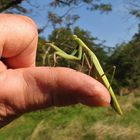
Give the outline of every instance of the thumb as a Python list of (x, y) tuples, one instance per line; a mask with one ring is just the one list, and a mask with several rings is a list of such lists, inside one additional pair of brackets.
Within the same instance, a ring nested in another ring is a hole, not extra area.
[[(69, 105), (77, 103), (82, 103), (91, 106), (105, 106), (109, 105), (110, 101), (110, 97), (108, 92), (106, 88), (100, 83), (96, 80), (80, 72), (70, 69), (66, 68), (62, 68), (56, 67), (58, 68), (35, 67), (37, 68), (32, 68), (24, 69), (23, 72), (25, 80), (28, 84), (27, 83), (28, 87), (26, 92), (26, 96), (30, 95), (30, 102), (35, 108), (42, 104), (43, 107), (50, 106), (62, 106)], [(28, 96), (27, 100), (29, 99), (29, 97)]]
[(110, 101), (110, 96), (106, 88), (100, 83), (96, 80), (84, 74), (71, 69), (65, 68), (35, 67), (31, 67), (29, 68), (25, 68), (14, 70), (9, 69), (1, 73), (0, 78), (0, 125), (4, 126), (18, 116), (26, 112), (44, 108), (52, 106), (62, 106), (74, 104), (79, 103), (85, 104), (91, 106), (105, 106), (109, 105)]

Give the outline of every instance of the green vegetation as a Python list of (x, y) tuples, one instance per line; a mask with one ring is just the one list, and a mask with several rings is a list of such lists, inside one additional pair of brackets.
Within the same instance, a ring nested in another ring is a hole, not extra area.
[(123, 87), (127, 88), (129, 91), (130, 92), (136, 88), (140, 87), (140, 62), (139, 64), (140, 60), (140, 26), (138, 31), (128, 43), (123, 43), (117, 46), (116, 47), (112, 55), (110, 58), (108, 63), (113, 64), (117, 67), (116, 74), (115, 73), (115, 78), (117, 82), (117, 86), (120, 90)]

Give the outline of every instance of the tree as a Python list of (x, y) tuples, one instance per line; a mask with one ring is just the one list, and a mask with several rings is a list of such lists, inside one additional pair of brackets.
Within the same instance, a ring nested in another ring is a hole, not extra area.
[(140, 62), (140, 30), (139, 30), (128, 43), (123, 43), (117, 46), (114, 52), (110, 58), (109, 61), (110, 64), (114, 64), (117, 68), (115, 76), (116, 81), (117, 79), (117, 84), (115, 85), (119, 88), (122, 87), (126, 87), (130, 89), (134, 89), (140, 87)]
[(2, 12), (8, 9), (12, 8), (16, 8), (20, 10), (23, 9), (23, 8), (18, 5), (24, 0), (0, 0), (0, 12)]
[(140, 0), (130, 0), (127, 2), (128, 4), (129, 13), (139, 19), (140, 19)]
[[(60, 0), (42, 1), (38, 1), (38, 4), (37, 1), (25, 0), (0, 0), (0, 12), (17, 13), (23, 14), (27, 14), (36, 13), (36, 14), (39, 18), (40, 14), (37, 14), (39, 12), (37, 11), (42, 11), (40, 6), (39, 4), (43, 2), (45, 6), (50, 8), (47, 8), (43, 9), (43, 12), (47, 14), (47, 16), (46, 14), (47, 19), (41, 19), (47, 22), (43, 25), (44, 26), (39, 28), (39, 32), (45, 31), (43, 30), (50, 25), (52, 25), (54, 29), (55, 28), (62, 27), (66, 27), (70, 28), (80, 17), (79, 15), (73, 12), (72, 11), (82, 6), (83, 8), (84, 6), (87, 10), (94, 11), (108, 12), (112, 10), (111, 5), (112, 4), (102, 2), (102, 0), (96, 0), (98, 1), (90, 0)], [(63, 13), (59, 13), (55, 10), (60, 8), (62, 9), (63, 7), (64, 11)], [(49, 11), (46, 9), (50, 9)], [(21, 4), (24, 3), (24, 5)], [(24, 6), (25, 5), (27, 6)]]

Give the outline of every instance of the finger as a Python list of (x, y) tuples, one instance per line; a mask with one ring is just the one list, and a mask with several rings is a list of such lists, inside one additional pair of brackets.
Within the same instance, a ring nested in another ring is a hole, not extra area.
[[(39, 89), (44, 89), (40, 91), (42, 92), (44, 96), (47, 92), (47, 94), (49, 97), (48, 103), (52, 106), (62, 106), (69, 105), (77, 103), (81, 103), (92, 106), (108, 106), (110, 102), (110, 96), (106, 88), (99, 82), (91, 77), (77, 71), (71, 69), (65, 68), (49, 68), (41, 67), (39, 68), (32, 68), (35, 69), (31, 71), (31, 68), (27, 69), (23, 72), (25, 77), (24, 76), (25, 80), (29, 76), (30, 78), (32, 74), (32, 76), (35, 80), (37, 84)], [(33, 83), (28, 83), (32, 88)], [(41, 101), (42, 103), (46, 101)], [(31, 80), (27, 80), (25, 81), (29, 81)]]
[(0, 53), (0, 57), (3, 57), (3, 61), (5, 62), (8, 67), (13, 68), (27, 67), (30, 66), (35, 65), (35, 61), (37, 44), (37, 38), (38, 38), (36, 25), (35, 24), (32, 20), (27, 17), (19, 15), (7, 14), (0, 14)]
[(16, 70), (9, 69), (9, 70), (0, 73), (0, 122), (1, 126), (6, 124), (11, 121), (15, 117), (16, 117), (25, 112), (31, 111), (48, 107), (53, 106), (62, 106), (74, 104), (78, 103), (82, 103), (91, 106), (108, 106), (110, 102), (110, 97), (108, 92), (106, 88), (102, 84), (90, 77), (84, 74), (71, 69), (65, 68), (55, 68), (35, 67), (27, 68)]
[[(65, 68), (57, 68), (35, 67), (31, 67), (33, 68), (20, 69), (16, 71), (10, 70), (5, 74), (7, 76), (1, 76), (1, 84), (0, 82), (1, 89), (0, 93), (5, 92), (4, 96), (6, 100), (7, 99), (9, 98), (9, 103), (11, 102), (14, 104), (19, 104), (19, 108), (31, 108), (35, 108), (51, 106), (61, 106), (73, 104), (77, 103), (81, 103), (92, 106), (104, 106), (109, 105), (110, 101), (110, 97), (108, 92), (106, 88), (100, 83), (96, 80), (84, 74), (71, 69)], [(7, 80), (7, 83), (3, 82)], [(24, 99), (24, 103), (23, 101), (20, 100)], [(22, 102), (23, 102), (23, 106), (22, 107)], [(3, 99), (1, 96), (1, 100)], [(4, 85), (6, 84), (7, 86)]]

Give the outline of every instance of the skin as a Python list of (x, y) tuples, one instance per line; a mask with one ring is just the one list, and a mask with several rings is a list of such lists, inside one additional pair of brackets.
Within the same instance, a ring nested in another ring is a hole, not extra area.
[(91, 77), (84, 74), (71, 69), (56, 67), (58, 68), (44, 67), (36, 67), (35, 64), (36, 53), (38, 38), (37, 28), (35, 24), (32, 20), (27, 17), (19, 15), (4, 14), (0, 14), (0, 76), (0, 127), (4, 126), (16, 118), (27, 112), (54, 106), (64, 106), (73, 104), (80, 103), (90, 106), (106, 106), (110, 105), (110, 96), (107, 89), (99, 82)]

